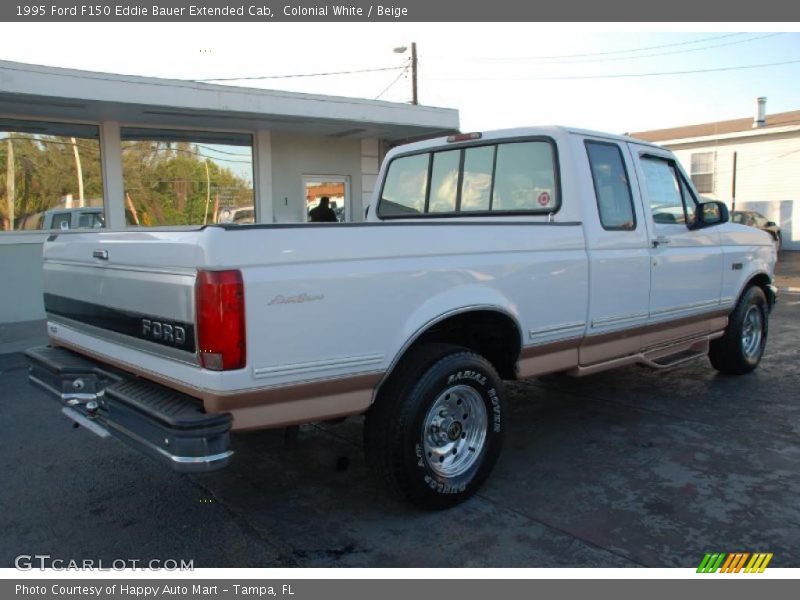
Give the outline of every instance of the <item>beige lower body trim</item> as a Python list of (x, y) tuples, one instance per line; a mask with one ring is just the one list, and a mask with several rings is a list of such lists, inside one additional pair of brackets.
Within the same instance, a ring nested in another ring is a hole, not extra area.
[(696, 349), (700, 352), (709, 341), (721, 335), (727, 325), (729, 308), (708, 313), (644, 325), (608, 333), (527, 347), (522, 349), (518, 366), (519, 377), (524, 378), (562, 371), (567, 371), (575, 375), (585, 375), (629, 364), (643, 363), (679, 352)]
[(225, 394), (204, 394), (204, 408), (208, 413), (229, 412), (233, 415), (233, 430), (247, 430), (306, 423), (362, 413), (367, 410), (372, 401), (374, 389), (383, 378), (384, 372), (376, 373), (263, 389)]
[(520, 354), (520, 359), (518, 365), (518, 377), (523, 378), (538, 376), (570, 369), (578, 364), (578, 349), (582, 338), (571, 340), (549, 343), (523, 348)]

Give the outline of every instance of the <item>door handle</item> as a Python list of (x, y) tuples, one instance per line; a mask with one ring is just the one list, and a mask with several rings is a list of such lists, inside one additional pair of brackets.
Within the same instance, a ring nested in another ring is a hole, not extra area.
[(661, 235), (659, 235), (653, 240), (652, 245), (654, 248), (658, 248), (658, 247), (663, 245), (667, 245), (671, 243), (671, 240), (665, 236)]

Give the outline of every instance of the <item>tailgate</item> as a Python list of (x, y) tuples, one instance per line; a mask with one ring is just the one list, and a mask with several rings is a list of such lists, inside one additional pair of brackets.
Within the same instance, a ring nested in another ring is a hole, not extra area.
[(50, 237), (44, 247), (44, 302), (48, 320), (64, 324), (81, 332), (127, 346), (191, 363), (196, 363), (194, 292), (196, 269), (203, 263), (202, 230), (187, 231), (165, 231), (90, 233), (62, 233)]

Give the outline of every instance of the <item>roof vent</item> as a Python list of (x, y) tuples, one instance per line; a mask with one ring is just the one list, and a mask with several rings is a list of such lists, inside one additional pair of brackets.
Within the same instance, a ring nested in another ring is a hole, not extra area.
[(756, 101), (756, 108), (752, 128), (760, 128), (765, 126), (766, 122), (766, 105), (767, 97), (759, 97)]

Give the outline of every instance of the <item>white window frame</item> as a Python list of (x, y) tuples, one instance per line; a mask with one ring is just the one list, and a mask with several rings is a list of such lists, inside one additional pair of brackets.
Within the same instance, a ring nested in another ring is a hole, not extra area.
[[(691, 181), (698, 193), (704, 193), (713, 194), (715, 189), (716, 179), (715, 175), (716, 167), (716, 151), (704, 151), (702, 152), (692, 152), (690, 155), (690, 173), (689, 173)], [(696, 171), (694, 157), (704, 155), (710, 156), (710, 171)], [(695, 178), (696, 174), (697, 176), (706, 175), (710, 175), (711, 177), (710, 189), (706, 190), (705, 189), (701, 190)]]

